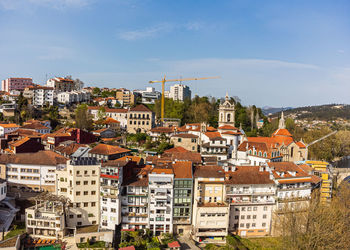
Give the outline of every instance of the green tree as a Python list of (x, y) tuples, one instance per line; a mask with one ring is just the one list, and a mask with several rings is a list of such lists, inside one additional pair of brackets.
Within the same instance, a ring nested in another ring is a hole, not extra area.
[(88, 108), (86, 104), (80, 104), (75, 111), (75, 125), (77, 128), (89, 130), (89, 131), (93, 129), (93, 122), (91, 116), (88, 111)]
[(101, 92), (100, 88), (96, 87), (95, 87), (92, 92), (93, 95), (95, 96), (99, 96)]

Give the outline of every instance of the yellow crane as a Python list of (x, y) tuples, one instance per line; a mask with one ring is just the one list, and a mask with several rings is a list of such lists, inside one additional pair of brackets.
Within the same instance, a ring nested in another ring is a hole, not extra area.
[(161, 106), (161, 121), (163, 124), (164, 120), (164, 107), (165, 103), (164, 96), (165, 83), (168, 82), (176, 82), (197, 80), (214, 79), (221, 78), (217, 76), (215, 77), (210, 77), (196, 78), (192, 78), (174, 79), (166, 79), (165, 75), (164, 78), (162, 80), (158, 81), (149, 81), (149, 83), (162, 83), (162, 89)]

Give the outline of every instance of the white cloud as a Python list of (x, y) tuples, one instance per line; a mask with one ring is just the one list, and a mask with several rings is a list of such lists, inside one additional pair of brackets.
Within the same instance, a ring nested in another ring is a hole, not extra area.
[(38, 56), (38, 59), (43, 60), (53, 61), (54, 60), (61, 60), (65, 59), (72, 58), (73, 54), (74, 53), (72, 49), (64, 47), (56, 46), (48, 46), (50, 47), (42, 48), (41, 51), (45, 52)]
[(120, 32), (118, 35), (119, 38), (124, 40), (131, 41), (142, 39), (155, 37), (162, 33), (166, 33), (171, 31), (174, 27), (172, 24), (167, 23), (163, 23), (152, 27), (150, 27), (143, 29), (131, 31)]
[(346, 52), (344, 50), (340, 49), (336, 51), (338, 52), (336, 53), (340, 54), (344, 54)]
[(0, 0), (0, 8), (2, 8), (6, 10), (14, 10), (33, 7), (38, 6), (52, 8), (58, 9), (75, 8), (80, 8), (86, 6), (90, 4), (96, 0)]
[(123, 40), (132, 41), (144, 39), (157, 37), (162, 35), (173, 31), (178, 30), (184, 29), (188, 31), (197, 31), (203, 28), (204, 24), (200, 22), (187, 22), (189, 23), (181, 24), (163, 23), (153, 26), (142, 29), (135, 30), (129, 31), (123, 31), (118, 33), (118, 37)]

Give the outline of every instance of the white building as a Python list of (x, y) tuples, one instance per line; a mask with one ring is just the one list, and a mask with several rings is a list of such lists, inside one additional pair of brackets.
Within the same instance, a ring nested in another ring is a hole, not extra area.
[(45, 86), (35, 85), (34, 86), (30, 86), (25, 89), (23, 93), (23, 96), (27, 98), (32, 100), (32, 105), (41, 107), (45, 105), (45, 104), (52, 105), (53, 105), (54, 97), (54, 88)]
[(174, 173), (172, 168), (154, 168), (149, 175), (149, 228), (153, 233), (155, 235), (159, 235), (162, 233), (173, 233), (173, 193)]
[(107, 162), (102, 165), (100, 177), (101, 183), (101, 228), (112, 230), (115, 230), (116, 226), (121, 223), (121, 185), (123, 181), (123, 169), (121, 165), (117, 162), (113, 164), (113, 162)]
[(1, 155), (0, 162), (5, 165), (1, 165), (1, 171), (6, 171), (6, 177), (9, 187), (14, 189), (41, 191), (55, 192), (55, 187), (56, 175), (55, 177), (56, 168), (65, 166), (66, 162), (66, 158), (54, 152), (50, 151), (40, 151), (36, 153), (24, 153), (13, 155)]
[(101, 117), (99, 116), (105, 117), (109, 117), (114, 119), (120, 122), (120, 126), (122, 129), (126, 129), (127, 125), (127, 117), (128, 109), (118, 108), (99, 107), (93, 106), (89, 106), (88, 108), (89, 112), (92, 116), (94, 120), (97, 120)]
[(185, 85), (181, 84), (176, 84), (172, 86), (170, 86), (170, 88), (169, 97), (176, 101), (183, 101), (186, 99), (191, 99), (191, 91), (189, 87)]
[(75, 103), (86, 102), (90, 101), (91, 97), (91, 93), (87, 91), (74, 91), (70, 92), (61, 92), (57, 94), (57, 101), (60, 103), (68, 105)]
[(225, 166), (226, 199), (230, 205), (230, 210), (229, 231), (242, 236), (256, 237), (270, 235), (271, 231), (271, 225), (272, 215), (275, 205), (276, 185), (272, 174), (268, 167), (259, 166)]

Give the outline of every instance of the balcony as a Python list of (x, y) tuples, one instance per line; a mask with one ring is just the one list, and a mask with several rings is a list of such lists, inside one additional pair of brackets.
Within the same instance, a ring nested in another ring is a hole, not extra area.
[(157, 193), (153, 196), (157, 199), (165, 199), (166, 200), (168, 196), (167, 197), (167, 193)]

